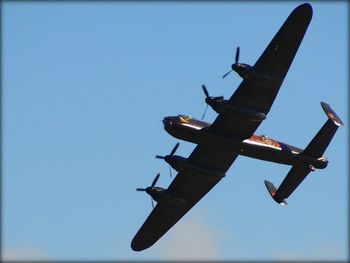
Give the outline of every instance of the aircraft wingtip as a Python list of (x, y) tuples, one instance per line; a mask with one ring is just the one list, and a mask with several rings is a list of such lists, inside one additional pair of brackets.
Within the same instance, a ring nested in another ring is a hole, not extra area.
[(311, 4), (306, 2), (302, 4), (299, 6), (303, 6), (308, 8), (312, 8)]
[(312, 4), (306, 3), (304, 3), (302, 4), (297, 7), (296, 7), (295, 11), (298, 10), (298, 12), (303, 12), (306, 17), (310, 17), (310, 20), (313, 14), (313, 9), (311, 5)]
[(310, 3), (304, 3), (298, 6), (298, 8), (300, 8), (312, 10), (312, 7)]
[(132, 250), (138, 252), (138, 251), (142, 251), (143, 249), (136, 244), (134, 243), (136, 242), (131, 242), (131, 246)]
[(153, 243), (145, 242), (145, 240), (141, 240), (137, 234), (133, 239), (131, 243), (131, 249), (134, 251), (138, 252), (144, 250), (148, 248), (152, 245), (153, 245)]

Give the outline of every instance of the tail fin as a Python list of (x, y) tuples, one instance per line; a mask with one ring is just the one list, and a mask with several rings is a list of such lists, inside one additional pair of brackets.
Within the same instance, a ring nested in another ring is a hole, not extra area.
[(275, 201), (283, 206), (287, 205), (288, 204), (286, 200), (284, 199), (282, 199), (282, 201), (275, 198), (276, 192), (277, 192), (277, 188), (269, 181), (268, 180), (264, 180), (265, 185), (267, 189), (271, 196)]
[(333, 137), (339, 126), (343, 126), (343, 122), (341, 120), (328, 104), (324, 102), (320, 102), (322, 107), (329, 119), (327, 121), (320, 130), (301, 154), (302, 155), (317, 158), (321, 157), (325, 151)]

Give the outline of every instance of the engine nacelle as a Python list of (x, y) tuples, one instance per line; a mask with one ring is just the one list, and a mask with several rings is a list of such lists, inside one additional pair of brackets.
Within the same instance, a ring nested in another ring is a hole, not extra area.
[(257, 71), (251, 66), (247, 64), (241, 63), (234, 63), (236, 64), (232, 64), (232, 70), (233, 70), (239, 74), (243, 79), (257, 84), (261, 86), (276, 86), (276, 79), (268, 75), (261, 73)]
[(172, 156), (166, 156), (165, 160), (172, 168), (178, 172), (184, 171), (186, 169), (190, 170), (201, 175), (203, 177), (211, 178), (215, 179), (224, 177), (225, 175), (226, 174), (216, 171), (209, 170), (192, 164), (188, 164), (188, 159), (180, 156), (174, 155)]
[(180, 197), (173, 193), (170, 193), (169, 190), (159, 187), (148, 187), (146, 190), (146, 191), (151, 197), (154, 200), (158, 203), (169, 205), (178, 205), (185, 204), (186, 202), (186, 200)]
[(228, 109), (230, 112), (238, 114), (238, 115), (253, 121), (261, 121), (265, 119), (266, 119), (266, 114), (262, 112), (259, 112), (255, 110), (244, 107), (238, 106), (234, 106), (228, 105)]
[(220, 114), (225, 113), (229, 113), (241, 119), (246, 119), (254, 121), (261, 121), (265, 119), (266, 119), (266, 114), (249, 108), (239, 106), (231, 105), (229, 104), (228, 100), (224, 100), (223, 97), (209, 97), (205, 100), (207, 104), (211, 106), (213, 110)]
[(164, 159), (172, 168), (178, 172), (182, 171), (184, 169), (187, 162), (187, 158), (182, 157), (182, 156), (175, 155), (169, 156), (171, 155), (167, 156)]

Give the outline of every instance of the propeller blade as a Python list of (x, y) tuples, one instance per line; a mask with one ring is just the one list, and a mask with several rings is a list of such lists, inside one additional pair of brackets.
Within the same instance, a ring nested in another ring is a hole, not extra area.
[(208, 106), (208, 104), (207, 104), (204, 112), (201, 119), (203, 120), (207, 110)]
[(170, 156), (174, 155), (174, 154), (179, 146), (179, 144), (178, 142), (172, 150), (170, 154)]
[(146, 189), (142, 188), (137, 188), (136, 191), (146, 191)]
[(202, 85), (202, 88), (204, 93), (206, 97), (209, 97), (209, 94), (207, 90), (205, 85)]
[(222, 78), (224, 79), (232, 70), (231, 70), (224, 75), (223, 76)]
[(240, 51), (240, 47), (238, 46), (236, 50), (235, 63), (237, 64), (239, 60)]
[(165, 157), (164, 156), (156, 155), (155, 158), (160, 159), (165, 159)]
[(170, 178), (173, 177), (173, 173), (172, 175), (170, 164), (169, 166), (169, 170)]
[(151, 185), (151, 187), (154, 187), (158, 180), (159, 179), (160, 173), (158, 173), (153, 181)]

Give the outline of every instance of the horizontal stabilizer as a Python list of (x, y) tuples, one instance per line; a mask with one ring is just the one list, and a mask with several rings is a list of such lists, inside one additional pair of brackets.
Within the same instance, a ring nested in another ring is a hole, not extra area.
[(309, 144), (301, 154), (302, 155), (311, 157), (316, 158), (320, 158), (323, 154), (328, 146), (339, 126), (343, 125), (342, 121), (328, 104), (324, 102), (320, 102), (322, 107), (329, 119), (327, 121), (312, 140)]
[(274, 197), (277, 191), (276, 187), (270, 182), (270, 181), (266, 180), (264, 182), (267, 189), (271, 196), (275, 201), (283, 206), (287, 205), (287, 204), (286, 200), (281, 200), (283, 201), (279, 202), (274, 198), (276, 197)]
[(289, 197), (293, 191), (297, 188), (310, 172), (312, 170), (311, 169), (307, 167), (303, 167), (293, 166), (281, 184), (278, 189), (270, 182), (266, 180), (264, 181), (267, 188), (270, 194), (276, 202), (282, 205), (286, 205), (287, 203), (285, 199)]
[(275, 195), (275, 198), (278, 202), (278, 200), (282, 200), (289, 197), (294, 191), (302, 182), (306, 177), (312, 170), (308, 167), (303, 167), (293, 166), (290, 170), (285, 178), (282, 182), (277, 191)]

